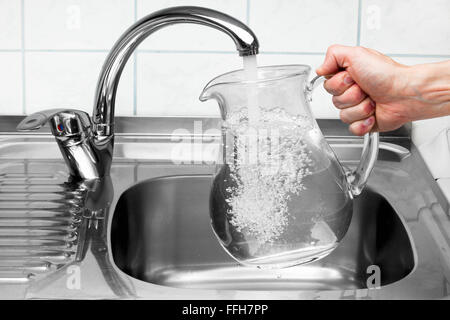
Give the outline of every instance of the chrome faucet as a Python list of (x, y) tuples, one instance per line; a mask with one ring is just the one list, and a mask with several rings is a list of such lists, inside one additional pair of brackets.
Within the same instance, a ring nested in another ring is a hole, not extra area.
[(182, 23), (192, 23), (208, 26), (226, 33), (234, 42), (240, 56), (254, 55), (258, 53), (259, 43), (254, 33), (244, 24), (238, 20), (226, 14), (207, 8), (188, 6), (180, 6), (160, 10), (143, 18), (127, 29), (112, 48), (102, 68), (97, 85), (92, 120), (86, 112), (68, 108), (47, 110), (35, 113), (25, 118), (16, 128), (20, 131), (36, 130), (49, 122), (59, 147), (73, 177), (81, 179), (96, 179), (109, 175), (113, 155), (114, 139), (114, 116), (116, 92), (122, 71), (129, 58), (138, 45), (153, 32), (170, 25)]

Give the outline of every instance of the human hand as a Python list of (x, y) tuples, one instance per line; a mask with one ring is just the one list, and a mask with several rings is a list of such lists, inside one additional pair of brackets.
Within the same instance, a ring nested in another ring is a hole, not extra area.
[(450, 114), (450, 62), (427, 64), (410, 67), (398, 63), (386, 56), (372, 49), (337, 45), (332, 45), (328, 50), (323, 64), (316, 71), (318, 75), (333, 75), (326, 80), (324, 84), (325, 89), (333, 95), (333, 103), (340, 111), (340, 119), (349, 125), (350, 131), (356, 135), (362, 135), (371, 131), (391, 131), (410, 121), (442, 116)]

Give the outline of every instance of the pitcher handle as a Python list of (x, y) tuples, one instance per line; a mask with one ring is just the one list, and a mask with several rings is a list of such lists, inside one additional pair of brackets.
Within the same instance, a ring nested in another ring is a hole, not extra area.
[[(358, 196), (364, 188), (377, 159), (379, 147), (379, 132), (371, 132), (364, 135), (364, 143), (359, 165), (354, 171), (346, 170), (346, 174), (347, 180), (350, 186), (350, 190), (353, 196)], [(316, 76), (306, 86), (306, 97), (310, 102), (312, 99), (312, 93), (315, 88), (326, 80), (326, 76)]]

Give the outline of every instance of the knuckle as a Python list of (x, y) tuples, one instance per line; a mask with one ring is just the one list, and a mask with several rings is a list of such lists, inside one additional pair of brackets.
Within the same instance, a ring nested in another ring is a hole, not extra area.
[(357, 46), (356, 48), (355, 46), (355, 53), (358, 54), (362, 54), (366, 52), (367, 50), (366, 48), (361, 46)]
[(333, 96), (332, 99), (332, 103), (338, 108), (340, 108), (341, 104), (339, 97), (340, 96)]
[(363, 126), (361, 124), (357, 123), (353, 123), (349, 128), (350, 130), (354, 135), (361, 136), (365, 134), (365, 130)]
[(353, 92), (349, 92), (347, 96), (345, 98), (347, 99), (345, 99), (348, 104), (353, 104), (353, 105), (358, 103), (359, 95), (358, 93)]
[(332, 53), (340, 46), (337, 44), (333, 44), (329, 46), (327, 50), (327, 53)]
[(365, 96), (365, 94), (356, 83), (352, 86), (351, 97), (350, 97), (353, 101), (357, 102), (360, 102)]
[(323, 85), (324, 88), (327, 92), (331, 93), (332, 89), (330, 84), (330, 80), (326, 80)]
[(350, 125), (349, 128), (349, 130), (352, 134), (357, 135), (357, 131), (356, 133), (354, 126)]
[(346, 77), (350, 77), (351, 79), (351, 77), (348, 71), (342, 71), (339, 73), (341, 77), (340, 80), (342, 84), (345, 84), (344, 80)]
[(365, 134), (366, 132), (366, 130), (364, 126), (360, 124), (360, 125), (357, 126), (356, 134), (359, 136), (361, 136)]
[(344, 81), (344, 78), (340, 78), (342, 79), (339, 79), (339, 89), (341, 92), (342, 93), (346, 91), (348, 86)]
[(345, 94), (343, 94), (343, 102), (349, 105), (356, 105), (360, 103), (365, 97), (365, 93), (356, 85), (353, 85), (352, 87), (345, 91)]
[(364, 114), (368, 116), (369, 115), (371, 115), (373, 113), (374, 109), (371, 104), (370, 101), (369, 102), (364, 104), (363, 106), (363, 110)]
[(340, 118), (343, 123), (350, 124), (351, 122), (349, 118), (347, 117), (346, 112), (342, 111), (340, 111)]
[(347, 88), (343, 80), (345, 75), (344, 75), (340, 73), (325, 81), (324, 86), (325, 90), (331, 94), (335, 96), (337, 96), (343, 94)]
[(339, 94), (339, 89), (334, 85), (329, 83), (325, 85), (324, 86), (325, 90), (332, 95), (335, 96)]
[(359, 88), (361, 87), (358, 87), (358, 94), (359, 102), (364, 101), (362, 100), (366, 98), (366, 93)]

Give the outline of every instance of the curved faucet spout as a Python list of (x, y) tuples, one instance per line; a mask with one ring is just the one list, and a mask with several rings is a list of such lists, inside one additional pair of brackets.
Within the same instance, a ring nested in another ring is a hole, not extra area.
[(145, 17), (126, 30), (113, 47), (104, 64), (97, 85), (92, 122), (88, 115), (81, 111), (69, 108), (45, 110), (26, 117), (18, 126), (18, 130), (37, 130), (49, 120), (54, 135), (72, 176), (77, 179), (86, 180), (93, 180), (109, 176), (113, 156), (114, 142), (114, 120), (115, 98), (119, 80), (123, 69), (127, 61), (135, 49), (144, 39), (157, 30), (169, 25), (181, 23), (193, 23), (208, 26), (219, 30), (229, 35), (234, 42), (238, 51), (241, 56), (258, 54), (259, 43), (253, 32), (243, 23), (223, 13), (205, 8), (184, 6), (186, 7), (174, 7), (158, 11)]
[(98, 144), (109, 144), (112, 148), (114, 129), (114, 113), (116, 92), (121, 73), (127, 61), (135, 49), (144, 39), (157, 30), (170, 25), (181, 23), (191, 23), (203, 25), (211, 27), (221, 31), (229, 35), (234, 42), (238, 51), (240, 56), (253, 55), (258, 54), (259, 43), (254, 33), (244, 24), (238, 20), (230, 16), (220, 12), (206, 8), (185, 6), (164, 9), (156, 12), (145, 17), (137, 22), (126, 31), (116, 43), (112, 49), (103, 66), (97, 85), (93, 115), (94, 133)]

